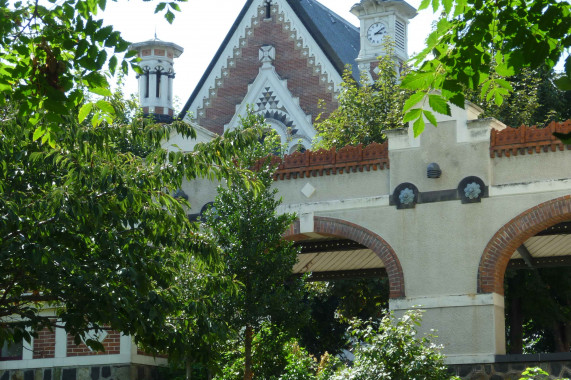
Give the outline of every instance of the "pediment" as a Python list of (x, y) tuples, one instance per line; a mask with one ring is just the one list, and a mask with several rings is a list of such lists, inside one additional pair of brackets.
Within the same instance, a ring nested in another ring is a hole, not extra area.
[(321, 98), (327, 105), (326, 114), (336, 108), (336, 92), (341, 79), (339, 59), (332, 59), (331, 49), (325, 49), (326, 44), (321, 43), (312, 21), (306, 17), (303, 21), (298, 15), (303, 9), (294, 0), (272, 0), (270, 8), (271, 17), (267, 18), (266, 0), (249, 0), (245, 6), (194, 92), (185, 106), (182, 113), (187, 121), (193, 121), (211, 131), (222, 134), (225, 125), (231, 125), (238, 105), (242, 104), (245, 97), (250, 95), (250, 86), (257, 80), (259, 73), (258, 50), (265, 45), (275, 46), (276, 56), (274, 66), (277, 77), (286, 80), (287, 87), (293, 98), (297, 98), (304, 115), (309, 115), (313, 120), (321, 111), (318, 106), (318, 102)]
[(301, 107), (298, 98), (294, 96), (288, 88), (287, 81), (280, 78), (270, 61), (262, 63), (258, 75), (252, 84), (248, 86), (248, 90), (242, 102), (236, 106), (236, 111), (230, 122), (225, 126), (224, 130), (236, 128), (239, 124), (241, 116), (245, 116), (250, 105), (256, 114), (262, 114), (270, 125), (277, 131), (281, 138), (282, 144), (294, 145), (299, 144), (306, 148), (310, 148), (312, 140), (315, 135), (315, 130), (313, 129), (311, 116), (305, 113)]

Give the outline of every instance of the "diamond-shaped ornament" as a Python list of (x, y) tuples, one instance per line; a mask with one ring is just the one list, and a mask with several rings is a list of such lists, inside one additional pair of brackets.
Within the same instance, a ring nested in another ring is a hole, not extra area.
[(305, 184), (301, 190), (302, 194), (308, 198), (310, 198), (315, 192), (316, 190), (309, 182)]

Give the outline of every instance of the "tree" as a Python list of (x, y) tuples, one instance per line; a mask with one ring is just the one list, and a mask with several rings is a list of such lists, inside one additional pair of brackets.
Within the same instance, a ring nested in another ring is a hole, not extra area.
[(439, 347), (431, 343), (432, 336), (417, 337), (416, 325), (420, 325), (421, 313), (417, 310), (411, 310), (406, 312), (402, 318), (398, 319), (391, 313), (382, 318), (378, 327), (355, 320), (350, 331), (356, 342), (356, 346), (353, 352), (355, 356), (353, 363), (335, 374), (330, 380), (353, 379), (357, 380), (380, 379), (409, 379), (446, 380), (450, 378), (443, 361), (444, 355), (439, 352)]
[[(244, 380), (252, 380), (252, 343), (255, 332), (265, 320), (279, 326), (287, 326), (300, 317), (300, 307), (302, 299), (302, 279), (291, 278), (291, 271), (297, 259), (297, 249), (289, 242), (283, 239), (282, 235), (294, 220), (295, 216), (290, 214), (277, 214), (276, 209), (281, 201), (276, 198), (277, 189), (271, 190), (273, 167), (265, 164), (256, 174), (261, 185), (260, 189), (252, 188), (248, 182), (236, 177), (227, 187), (220, 186), (212, 207), (206, 216), (205, 224), (222, 250), (226, 275), (237, 280), (242, 285), (237, 293), (223, 295), (221, 309), (226, 311), (226, 317), (230, 324), (241, 331), (244, 341)], [(236, 162), (237, 166), (250, 167), (268, 152), (261, 147), (262, 156), (255, 151), (245, 152)], [(241, 123), (247, 125), (264, 123), (262, 119), (251, 114)]]
[(387, 278), (361, 278), (357, 279), (342, 279), (324, 282), (314, 282), (308, 284), (310, 297), (311, 317), (307, 319), (301, 331), (300, 343), (315, 357), (319, 357), (327, 352), (334, 355), (339, 354), (348, 347), (346, 332), (351, 320), (356, 318), (364, 320), (372, 319), (377, 320), (383, 316), (383, 312), (388, 306), (388, 299), (389, 291)]
[[(16, 1), (0, 0), (0, 92), (0, 107), (5, 106), (9, 100), (20, 103), (15, 111), (21, 120), (35, 127), (34, 139), (40, 138), (54, 147), (59, 133), (67, 124), (68, 111), (84, 103), (85, 95), (83, 88), (98, 95), (111, 96), (108, 81), (102, 72), (106, 67), (112, 75), (119, 69), (126, 74), (130, 65), (136, 69), (135, 52), (127, 52), (129, 44), (120, 34), (97, 17), (97, 12), (105, 10), (106, 1), (68, 0), (60, 1), (50, 0), (46, 3), (35, 0)], [(163, 11), (166, 19), (172, 23), (175, 12), (180, 8), (175, 1), (159, 2), (154, 13)], [(95, 120), (112, 117), (108, 102), (104, 100), (96, 104)]]
[[(434, 12), (441, 11), (442, 15), (434, 30), (427, 39), (427, 47), (413, 59), (419, 68), (402, 81), (403, 88), (416, 92), (405, 104), (405, 121), (414, 121), (413, 128), (416, 137), (424, 130), (426, 119), (436, 126), (434, 114), (426, 106), (439, 113), (450, 115), (448, 102), (464, 108), (464, 90), (468, 88), (474, 90), (481, 86), (480, 96), (487, 101), (493, 100), (499, 107), (514, 88), (505, 78), (520, 73), (524, 68), (535, 69), (545, 65), (548, 70), (553, 68), (571, 47), (571, 5), (567, 1), (549, 0), (423, 0), (419, 9), (427, 8), (431, 3)], [(571, 89), (571, 56), (566, 56), (565, 74), (555, 81), (561, 89)]]
[(410, 93), (399, 86), (399, 78), (407, 73), (405, 67), (398, 73), (399, 65), (394, 55), (394, 42), (387, 37), (383, 43), (385, 54), (378, 58), (379, 73), (377, 78), (372, 84), (365, 72), (361, 77), (361, 83), (356, 83), (348, 66), (344, 72), (338, 99), (339, 107), (330, 114), (328, 118), (315, 124), (317, 135), (314, 144), (315, 148), (322, 148), (329, 149), (333, 147), (340, 148), (347, 145), (368, 144), (374, 142), (383, 143), (386, 138), (382, 131), (389, 129), (404, 127), (402, 108)]
[[(184, 295), (177, 283), (183, 269), (200, 270), (195, 261), (216, 255), (216, 247), (187, 217), (188, 201), (172, 196), (184, 179), (192, 180), (198, 177), (222, 178), (238, 172), (248, 174), (227, 163), (258, 135), (250, 131), (220, 137), (190, 153), (169, 152), (160, 145), (173, 132), (190, 138), (196, 134), (191, 126), (181, 122), (165, 125), (157, 125), (138, 117), (130, 124), (101, 122), (99, 126), (78, 122), (78, 108), (72, 108), (64, 118), (66, 129), (53, 130), (55, 147), (33, 139), (35, 128), (21, 114), (19, 107), (27, 107), (16, 96), (0, 109), (0, 259), (0, 343), (25, 339), (43, 328), (63, 327), (79, 341), (91, 330), (112, 329), (131, 335), (147, 346), (154, 347), (162, 343), (157, 334), (170, 316), (175, 314)], [(98, 342), (88, 339), (86, 343), (94, 348), (103, 348)]]
[(541, 268), (530, 270), (515, 270), (506, 272), (506, 321), (508, 335), (507, 340), (510, 353), (565, 352), (569, 352), (571, 348), (571, 270), (567, 268)]

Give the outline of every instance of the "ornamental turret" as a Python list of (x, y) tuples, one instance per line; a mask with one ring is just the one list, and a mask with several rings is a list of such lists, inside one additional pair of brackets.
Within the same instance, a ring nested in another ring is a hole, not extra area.
[(136, 75), (138, 79), (139, 99), (145, 116), (151, 115), (159, 122), (171, 122), (174, 116), (173, 101), (173, 81), (175, 74), (173, 66), (174, 58), (178, 58), (183, 53), (183, 48), (173, 43), (159, 40), (155, 36), (155, 39), (133, 44), (128, 49), (135, 50), (140, 60), (139, 65), (144, 73)]

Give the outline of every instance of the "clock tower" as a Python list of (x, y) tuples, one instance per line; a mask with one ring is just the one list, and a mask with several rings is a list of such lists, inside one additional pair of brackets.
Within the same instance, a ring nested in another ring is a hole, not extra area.
[(361, 72), (366, 72), (371, 79), (375, 73), (377, 57), (384, 54), (382, 42), (387, 35), (395, 42), (395, 54), (398, 60), (402, 62), (408, 60), (407, 45), (407, 31), (409, 20), (416, 16), (417, 12), (415, 8), (403, 0), (362, 0), (351, 8), (351, 12), (359, 18), (360, 22), (360, 51), (356, 61)]

